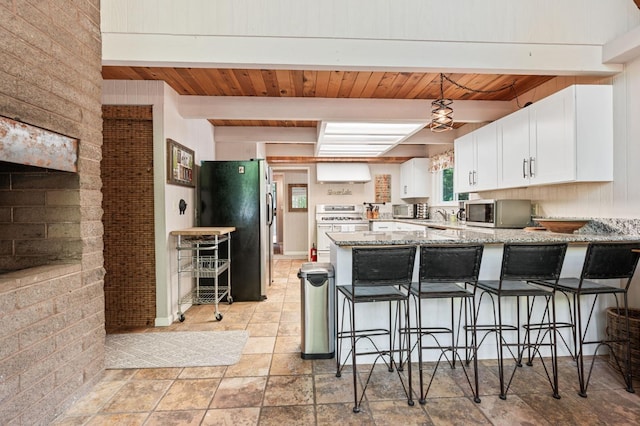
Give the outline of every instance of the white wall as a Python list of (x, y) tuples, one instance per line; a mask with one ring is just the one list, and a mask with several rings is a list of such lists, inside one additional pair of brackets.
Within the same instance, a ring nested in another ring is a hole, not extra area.
[(250, 143), (240, 143), (221, 143), (216, 145), (216, 159), (220, 161), (239, 161), (248, 160), (265, 157), (261, 156), (258, 149), (259, 144), (254, 142)]
[[(309, 224), (315, 221), (314, 210), (308, 205), (307, 212), (290, 212), (288, 200), (288, 184), (307, 184), (308, 180), (308, 173), (306, 169), (300, 170), (296, 168), (290, 170), (284, 169), (277, 169), (283, 172), (284, 178), (284, 202), (283, 245), (284, 255), (295, 255), (302, 256), (306, 255), (309, 251), (311, 244), (308, 240), (309, 230)], [(309, 192), (306, 199), (310, 200)]]
[[(215, 159), (215, 148), (213, 128), (207, 120), (184, 120), (177, 111), (178, 94), (162, 81), (126, 81), (108, 80), (103, 82), (103, 105), (153, 105), (154, 181), (154, 206), (156, 270), (156, 325), (170, 325), (174, 320), (174, 316), (177, 311), (178, 290), (177, 285), (177, 263), (174, 237), (169, 236), (170, 231), (194, 226), (196, 206), (194, 188), (167, 184), (166, 157), (166, 139), (170, 138), (187, 147), (194, 150), (196, 165), (202, 160)], [(178, 204), (180, 199), (187, 201), (187, 209), (184, 215), (179, 215)], [(181, 293), (186, 293), (190, 288), (185, 285)], [(182, 282), (190, 283), (189, 279)]]

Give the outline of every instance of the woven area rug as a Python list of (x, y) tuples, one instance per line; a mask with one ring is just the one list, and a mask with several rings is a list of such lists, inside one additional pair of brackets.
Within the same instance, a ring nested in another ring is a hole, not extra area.
[(196, 331), (192, 332), (164, 332), (144, 333), (110, 334), (106, 335), (105, 364), (107, 369), (159, 368), (166, 367), (190, 367), (231, 365), (238, 362), (248, 337), (248, 331)]

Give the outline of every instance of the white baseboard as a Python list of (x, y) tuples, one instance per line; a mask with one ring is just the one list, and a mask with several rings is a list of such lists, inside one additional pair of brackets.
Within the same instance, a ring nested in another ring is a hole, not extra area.
[(285, 251), (283, 254), (287, 256), (303, 256), (305, 257), (309, 254), (305, 251)]
[(156, 317), (155, 320), (155, 326), (157, 327), (170, 326), (174, 321), (173, 314), (169, 317), (160, 318)]

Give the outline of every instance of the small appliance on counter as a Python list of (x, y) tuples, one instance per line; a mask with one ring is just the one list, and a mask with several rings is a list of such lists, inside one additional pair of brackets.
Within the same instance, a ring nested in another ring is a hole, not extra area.
[(531, 200), (510, 200), (506, 199), (500, 200), (484, 200), (467, 201), (465, 205), (466, 225), (499, 228), (523, 228), (529, 225), (531, 221)]
[(464, 201), (460, 201), (459, 204), (459, 209), (457, 213), (456, 214), (457, 220), (462, 222), (466, 221), (466, 214), (465, 203)]
[(427, 203), (417, 203), (419, 204), (414, 204), (414, 213), (415, 211), (414, 217), (417, 219), (429, 219), (429, 207)]
[(392, 207), (392, 218), (400, 218), (411, 219), (415, 217), (415, 209), (414, 204), (393, 204)]

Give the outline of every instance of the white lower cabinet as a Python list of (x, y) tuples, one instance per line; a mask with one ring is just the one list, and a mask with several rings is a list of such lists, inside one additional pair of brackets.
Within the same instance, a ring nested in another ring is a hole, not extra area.
[(399, 221), (376, 221), (371, 223), (371, 231), (405, 231), (424, 230), (425, 226), (423, 225), (410, 223)]
[(424, 230), (425, 226), (423, 225), (407, 223), (401, 222), (397, 222), (396, 225), (396, 230), (399, 231), (417, 231)]
[(382, 221), (373, 221), (375, 222), (371, 222), (371, 230), (374, 231), (392, 231), (396, 230), (396, 224), (395, 222), (387, 221), (388, 222)]

